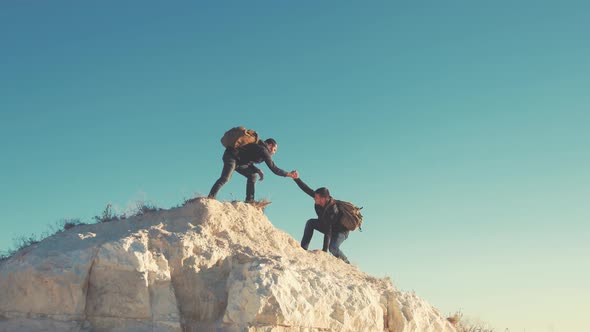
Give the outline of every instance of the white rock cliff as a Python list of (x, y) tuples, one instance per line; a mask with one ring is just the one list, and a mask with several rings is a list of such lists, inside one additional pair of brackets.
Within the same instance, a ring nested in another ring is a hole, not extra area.
[(397, 291), (389, 280), (372, 277), (326, 253), (304, 251), (291, 236), (275, 228), (260, 210), (243, 203), (233, 203), (202, 199), (178, 208), (153, 212), (121, 221), (79, 226), (52, 236), (0, 263), (0, 331), (302, 331), (378, 331), (407, 332), (411, 331), (450, 332), (456, 331), (437, 310), (414, 294)]

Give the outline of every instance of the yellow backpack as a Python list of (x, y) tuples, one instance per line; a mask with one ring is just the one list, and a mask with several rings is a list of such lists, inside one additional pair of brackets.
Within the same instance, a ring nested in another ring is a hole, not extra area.
[(231, 129), (226, 132), (221, 139), (221, 143), (224, 147), (229, 148), (237, 148), (247, 144), (254, 143), (258, 143), (259, 141), (258, 135), (256, 131), (248, 129), (242, 126), (238, 126)]
[(362, 226), (363, 217), (360, 211), (362, 208), (361, 206), (360, 208), (349, 202), (338, 200), (334, 200), (338, 208), (342, 213), (340, 221), (345, 228), (351, 231), (355, 231), (358, 227), (362, 232), (361, 224)]

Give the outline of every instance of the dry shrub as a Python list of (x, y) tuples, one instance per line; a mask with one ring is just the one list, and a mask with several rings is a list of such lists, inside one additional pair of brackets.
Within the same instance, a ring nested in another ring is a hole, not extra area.
[(479, 322), (474, 322), (463, 320), (463, 313), (458, 311), (451, 316), (447, 317), (447, 320), (456, 328), (458, 332), (494, 332), (494, 330), (485, 326), (486, 324)]
[(113, 212), (111, 204), (107, 204), (107, 205), (100, 216), (95, 216), (94, 219), (96, 223), (110, 222), (112, 221), (119, 220), (119, 217)]

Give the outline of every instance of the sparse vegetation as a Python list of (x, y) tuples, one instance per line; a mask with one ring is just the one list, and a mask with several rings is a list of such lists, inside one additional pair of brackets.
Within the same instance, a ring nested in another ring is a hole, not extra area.
[(0, 262), (2, 262), (12, 257), (13, 253), (12, 251), (0, 251)]
[(12, 240), (15, 248), (15, 252), (27, 248), (40, 242), (40, 241), (39, 237), (34, 234), (32, 234), (28, 236), (20, 236)]
[(262, 199), (258, 201), (255, 201), (251, 203), (250, 204), (257, 208), (261, 209), (263, 212), (270, 203), (271, 205), (271, 201), (265, 198)]
[(49, 230), (44, 232), (39, 235), (33, 234), (28, 235), (30, 236), (20, 236), (13, 239), (13, 244), (12, 249), (4, 251), (0, 251), (0, 261), (6, 260), (12, 256), (19, 251), (27, 248), (40, 242), (44, 239), (51, 236), (56, 234), (84, 224), (79, 218), (65, 218), (60, 221), (53, 224), (48, 224)]
[(35, 235), (34, 233), (29, 236), (21, 236), (13, 239), (13, 249), (6, 251), (0, 252), (0, 262), (8, 259), (13, 256), (17, 252), (27, 248), (40, 242), (40, 238)]
[[(79, 218), (65, 218), (60, 221), (49, 225), (49, 230), (39, 235), (32, 234), (28, 236), (21, 236), (13, 239), (13, 249), (9, 249), (4, 251), (0, 251), (0, 262), (8, 259), (19, 251), (41, 242), (44, 239), (60, 232), (69, 230), (84, 224)], [(95, 223), (102, 223), (123, 220), (129, 218), (124, 214), (118, 215), (113, 209), (112, 204), (108, 203), (100, 215), (95, 216), (92, 218)], [(144, 215), (151, 212), (163, 210), (153, 203), (144, 201), (138, 201), (136, 205), (135, 213), (129, 217)], [(264, 198), (258, 201), (249, 203), (263, 211), (267, 205), (271, 203), (268, 199)], [(207, 197), (196, 192), (193, 197), (189, 199), (185, 199), (183, 203), (177, 207), (180, 207)], [(466, 330), (460, 332), (489, 332), (489, 330)]]
[(128, 215), (124, 213), (120, 215), (113, 211), (112, 205), (108, 204), (100, 215), (93, 218), (96, 223), (112, 222), (113, 221), (124, 220), (132, 217), (144, 215), (151, 212), (163, 210), (151, 202), (141, 201), (136, 202), (136, 208), (134, 209), (132, 214), (128, 216)]
[(463, 320), (463, 313), (458, 311), (454, 314), (448, 317), (447, 316), (447, 320), (456, 328), (458, 332), (494, 332), (494, 330), (490, 328), (484, 326), (485, 324), (478, 322), (477, 323)]
[(456, 327), (459, 323), (462, 317), (462, 313), (461, 312), (457, 312), (451, 316), (447, 317), (447, 319), (451, 324), (452, 325)]
[(150, 202), (140, 201), (135, 205), (137, 209), (135, 215), (142, 215), (146, 214), (150, 212), (159, 211), (163, 209), (157, 207), (154, 203)]
[(481, 326), (480, 324), (460, 323), (459, 324), (456, 329), (460, 332), (494, 332), (494, 330), (486, 327)]
[[(21, 250), (29, 247), (38, 243), (44, 239), (60, 232), (69, 230), (81, 225), (86, 225), (78, 218), (65, 218), (60, 221), (49, 225), (49, 230), (39, 235), (32, 234), (28, 236), (21, 236), (13, 239), (13, 244), (12, 248), (4, 251), (0, 251), (0, 262), (8, 259)], [(101, 223), (122, 220), (127, 218), (125, 214), (118, 215), (113, 209), (112, 204), (107, 204), (101, 214), (93, 217), (94, 223)], [(135, 213), (130, 217), (146, 214), (150, 212), (163, 210), (151, 202), (140, 201), (136, 203), (136, 208)], [(187, 200), (183, 203), (186, 204)]]
[(69, 218), (67, 219), (63, 219), (62, 222), (62, 226), (63, 230), (68, 230), (80, 225), (81, 225), (85, 224), (81, 222), (79, 218)]
[(119, 220), (119, 217), (113, 212), (111, 204), (107, 204), (107, 205), (100, 216), (96, 216), (93, 218), (97, 224), (98, 223), (110, 222), (112, 221)]

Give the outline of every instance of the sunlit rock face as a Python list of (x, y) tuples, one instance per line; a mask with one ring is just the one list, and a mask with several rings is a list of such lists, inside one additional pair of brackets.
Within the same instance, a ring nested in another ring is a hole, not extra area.
[(452, 332), (456, 331), (437, 310), (414, 294), (396, 291), (389, 279), (375, 278), (323, 252), (305, 252), (291, 236), (275, 228), (260, 210), (248, 204), (201, 199), (177, 208), (152, 212), (131, 218), (104, 223), (78, 226), (50, 237), (37, 244), (22, 250), (0, 264), (0, 331), (317, 331), (409, 331)]

